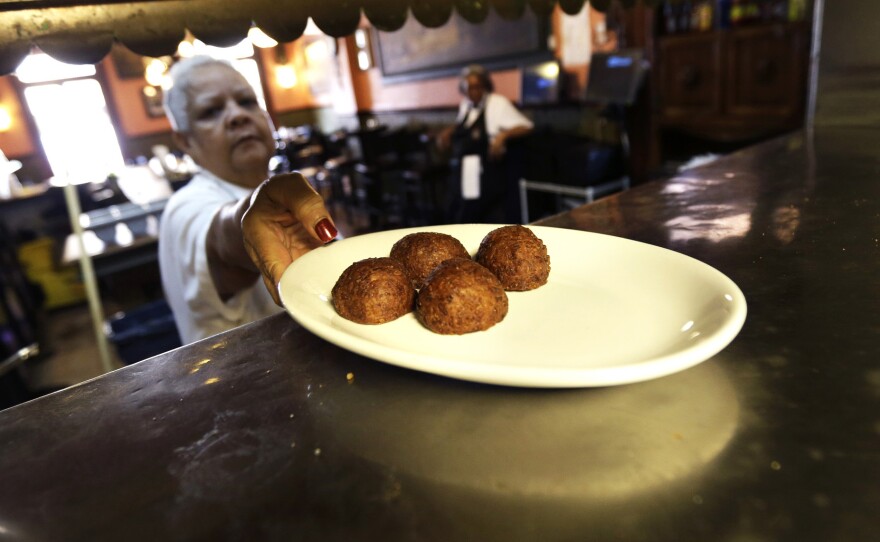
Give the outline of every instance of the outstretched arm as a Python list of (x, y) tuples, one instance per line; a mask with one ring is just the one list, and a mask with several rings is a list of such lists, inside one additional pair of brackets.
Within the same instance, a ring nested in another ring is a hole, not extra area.
[(452, 135), (455, 127), (451, 125), (450, 126), (444, 127), (441, 131), (437, 133), (436, 140), (437, 146), (440, 151), (445, 151), (450, 148)]
[(337, 232), (322, 199), (300, 173), (293, 173), (275, 176), (262, 183), (250, 197), (222, 209), (215, 217), (208, 235), (207, 249), (208, 260), (215, 286), (222, 299), (228, 299), (237, 292), (252, 285), (260, 275), (276, 303), (280, 305), (277, 285), (283, 272), (292, 261), (307, 252), (335, 238)]

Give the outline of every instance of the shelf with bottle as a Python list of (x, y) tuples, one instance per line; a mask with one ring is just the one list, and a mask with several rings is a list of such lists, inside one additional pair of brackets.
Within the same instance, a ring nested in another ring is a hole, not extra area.
[(661, 30), (662, 34), (678, 34), (696, 32), (703, 32), (712, 30), (716, 0), (682, 0), (678, 1), (664, 1), (660, 11), (662, 20)]
[(809, 0), (668, 0), (663, 2), (660, 11), (660, 33), (665, 35), (701, 32), (760, 24), (769, 24), (781, 22), (793, 22), (805, 19)]

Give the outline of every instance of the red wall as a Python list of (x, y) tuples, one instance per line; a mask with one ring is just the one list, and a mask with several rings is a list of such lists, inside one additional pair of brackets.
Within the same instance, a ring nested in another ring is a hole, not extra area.
[(27, 124), (25, 115), (10, 77), (0, 77), (0, 107), (6, 108), (11, 118), (11, 126), (8, 131), (0, 132), (0, 148), (8, 158), (16, 158), (28, 156), (35, 152), (35, 138)]

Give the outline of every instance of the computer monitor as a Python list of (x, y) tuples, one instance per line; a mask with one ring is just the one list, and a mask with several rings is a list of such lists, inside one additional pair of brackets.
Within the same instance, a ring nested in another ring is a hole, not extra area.
[(591, 58), (588, 81), (585, 98), (590, 101), (623, 105), (631, 105), (635, 99), (647, 68), (647, 63), (642, 49), (628, 49), (612, 52), (594, 53)]
[(521, 101), (522, 105), (541, 105), (558, 103), (560, 96), (560, 83), (561, 71), (559, 63), (555, 60), (546, 61), (527, 65), (522, 67)]

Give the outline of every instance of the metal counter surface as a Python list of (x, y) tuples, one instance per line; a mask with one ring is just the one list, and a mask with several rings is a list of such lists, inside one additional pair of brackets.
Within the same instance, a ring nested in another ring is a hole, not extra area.
[(776, 542), (876, 540), (880, 507), (880, 157), (880, 130), (828, 130), (814, 134), (796, 134), (757, 146), (663, 182), (650, 183), (541, 222), (547, 225), (613, 234), (677, 250), (712, 265), (738, 283), (750, 306), (742, 333), (722, 353), (691, 369), (652, 381), (616, 387), (573, 390), (516, 389), (463, 382), (402, 369), (358, 356), (317, 338), (281, 314), (131, 366), (0, 413), (0, 540), (568, 540)]

